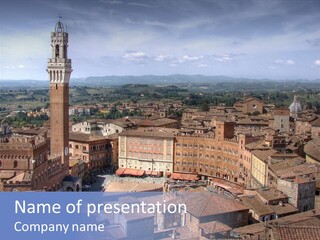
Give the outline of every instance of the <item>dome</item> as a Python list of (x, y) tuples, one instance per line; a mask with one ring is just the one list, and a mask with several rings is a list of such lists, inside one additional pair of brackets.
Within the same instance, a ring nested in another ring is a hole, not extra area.
[(290, 112), (291, 113), (300, 113), (302, 112), (302, 108), (300, 103), (296, 103), (294, 102), (289, 106)]
[(294, 116), (301, 113), (302, 112), (302, 108), (300, 103), (298, 101), (298, 97), (296, 96), (294, 96), (294, 100), (289, 107), (291, 117), (292, 116)]
[(61, 21), (58, 21), (55, 26), (55, 32), (64, 32), (64, 27)]

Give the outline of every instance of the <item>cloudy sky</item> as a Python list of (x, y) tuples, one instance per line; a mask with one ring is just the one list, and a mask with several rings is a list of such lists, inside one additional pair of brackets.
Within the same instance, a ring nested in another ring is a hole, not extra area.
[(46, 62), (51, 53), (50, 40), (50, 33), (53, 29), (60, 13), (69, 33), (69, 56), (72, 60), (74, 78), (92, 76), (119, 75), (158, 75), (181, 74), (222, 75), (237, 77), (283, 79), (315, 79), (320, 77), (320, 0), (151, 0), (9, 0), (1, 0), (0, 17), (0, 79), (47, 79)]

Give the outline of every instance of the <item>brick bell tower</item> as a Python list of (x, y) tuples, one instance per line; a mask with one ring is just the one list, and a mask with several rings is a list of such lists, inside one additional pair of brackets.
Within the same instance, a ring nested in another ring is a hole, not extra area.
[(69, 116), (68, 112), (69, 108), (69, 81), (72, 70), (71, 65), (71, 59), (68, 59), (68, 34), (65, 30), (61, 21), (59, 20), (55, 26), (54, 32), (51, 33), (52, 58), (48, 59), (47, 70), (50, 81), (50, 130), (50, 151), (51, 155), (60, 155), (65, 168), (68, 168), (69, 164)]

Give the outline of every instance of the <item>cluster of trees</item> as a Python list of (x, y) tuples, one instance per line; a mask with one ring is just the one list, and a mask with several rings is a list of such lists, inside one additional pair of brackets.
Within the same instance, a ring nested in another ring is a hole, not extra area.
[(203, 111), (208, 111), (210, 106), (211, 105), (216, 106), (222, 104), (226, 105), (227, 106), (233, 106), (235, 102), (239, 100), (240, 98), (239, 96), (228, 93), (227, 94), (221, 93), (209, 94), (211, 93), (191, 93), (183, 100), (183, 104), (190, 106), (196, 106), (200, 107)]
[(104, 113), (98, 112), (95, 116), (99, 118), (109, 119), (113, 119), (122, 118), (128, 116), (141, 116), (143, 115), (141, 111), (140, 110), (136, 111), (131, 111), (125, 110), (121, 112), (115, 107), (113, 107), (108, 113)]
[(141, 116), (143, 115), (141, 111), (131, 111), (125, 110), (121, 112), (114, 107), (108, 113), (96, 112), (94, 115), (90, 116), (84, 116), (86, 115), (78, 116), (73, 116), (72, 119), (73, 123), (76, 123), (88, 120), (89, 119), (111, 119), (115, 119), (122, 118), (128, 116)]
[(13, 127), (20, 127), (28, 125), (32, 125), (38, 127), (42, 126), (44, 122), (48, 120), (48, 116), (46, 115), (45, 114), (33, 117), (29, 117), (25, 112), (19, 112), (13, 117), (8, 117), (7, 120), (9, 124)]
[(114, 90), (113, 93), (117, 96), (122, 96), (122, 99), (138, 99), (142, 98), (147, 99), (145, 98), (156, 99), (166, 98), (175, 99), (180, 99), (183, 94), (188, 92), (188, 90), (186, 89), (182, 89), (176, 86), (169, 86), (157, 87), (144, 84), (126, 84), (128, 85), (124, 85), (119, 88)]

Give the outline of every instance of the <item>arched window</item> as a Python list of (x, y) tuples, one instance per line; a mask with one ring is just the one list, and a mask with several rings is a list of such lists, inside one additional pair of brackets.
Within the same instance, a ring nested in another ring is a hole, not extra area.
[(0, 159), (0, 168), (2, 168), (2, 161)]
[(63, 47), (63, 58), (65, 58), (66, 60), (67, 56), (67, 47), (65, 44)]
[(55, 48), (55, 57), (58, 58), (59, 58), (59, 45), (56, 45)]
[(16, 159), (14, 162), (14, 164), (13, 168), (17, 168), (18, 167), (18, 163)]

